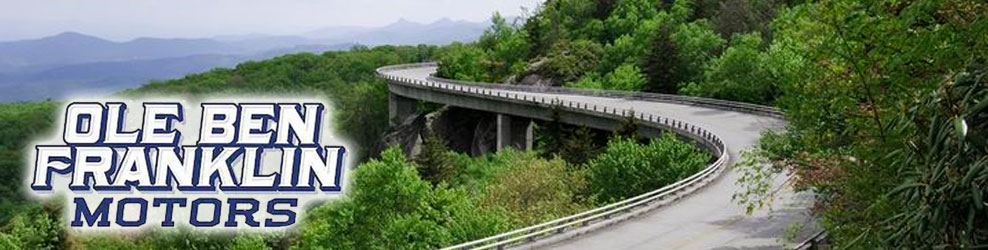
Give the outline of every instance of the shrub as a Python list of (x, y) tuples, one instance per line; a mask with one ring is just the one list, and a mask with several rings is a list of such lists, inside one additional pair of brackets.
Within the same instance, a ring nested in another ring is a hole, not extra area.
[(539, 158), (535, 152), (524, 152), (508, 149), (496, 154), (507, 156), (511, 160), (499, 162), (504, 166), (494, 166), (505, 170), (495, 174), (485, 186), (487, 188), (477, 190), (481, 193), (480, 203), (481, 207), (500, 209), (505, 209), (517, 226), (527, 226), (568, 215), (579, 211), (586, 207), (580, 203), (579, 191), (585, 187), (585, 181), (581, 171), (570, 171), (566, 162), (558, 158), (551, 160)]
[(331, 246), (342, 249), (365, 249), (369, 248), (400, 249), (411, 249), (434, 248), (487, 236), (508, 229), (507, 219), (498, 212), (477, 208), (466, 192), (448, 188), (444, 185), (434, 187), (419, 177), (413, 164), (408, 163), (400, 149), (393, 147), (383, 152), (381, 158), (361, 165), (353, 175), (354, 181), (345, 200), (328, 203), (310, 211), (300, 231), (300, 238), (295, 247), (299, 249), (319, 249)]
[(50, 208), (43, 208), (37, 205), (33, 205), (29, 208), (25, 209), (26, 211), (15, 216), (11, 219), (10, 223), (0, 230), (0, 246), (4, 249), (61, 249), (66, 247), (65, 235), (62, 224), (60, 221), (60, 212), (54, 211)]
[(263, 236), (255, 233), (256, 234), (242, 234), (233, 239), (232, 245), (229, 246), (228, 250), (268, 250), (273, 249), (267, 245)]
[(710, 158), (709, 154), (688, 143), (680, 141), (670, 133), (654, 139), (646, 145), (640, 145), (633, 139), (618, 137), (612, 139), (605, 148), (603, 152), (588, 163), (588, 181), (593, 193), (600, 202), (611, 202), (636, 195), (659, 188), (689, 176), (704, 167)]

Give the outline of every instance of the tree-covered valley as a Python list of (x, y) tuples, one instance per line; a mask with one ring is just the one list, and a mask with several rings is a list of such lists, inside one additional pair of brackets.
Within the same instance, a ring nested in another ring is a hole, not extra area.
[[(309, 209), (297, 227), (283, 233), (202, 234), (186, 229), (166, 229), (123, 235), (76, 234), (63, 226), (60, 202), (31, 200), (21, 192), (25, 150), (32, 138), (53, 129), (58, 101), (2, 104), (0, 112), (0, 249), (424, 249), (453, 245), (583, 211), (667, 185), (700, 170), (713, 159), (701, 147), (671, 135), (649, 139), (637, 137), (634, 118), (612, 133), (565, 125), (555, 121), (538, 122), (536, 147), (530, 151), (506, 150), (481, 155), (457, 147), (441, 134), (424, 133), (417, 153), (382, 143), (389, 132), (387, 84), (373, 70), (386, 65), (430, 61), (439, 61), (438, 77), (483, 82), (648, 92), (696, 96), (777, 106), (789, 120), (785, 132), (765, 133), (759, 147), (744, 154), (749, 163), (733, 167), (741, 171), (792, 174), (796, 189), (815, 193), (814, 218), (829, 234), (833, 246), (855, 249), (913, 248), (976, 248), (988, 245), (988, 212), (983, 197), (988, 191), (988, 2), (958, 0), (872, 1), (854, 0), (804, 1), (762, 0), (549, 0), (523, 18), (508, 21), (495, 13), (492, 26), (474, 43), (443, 45), (356, 47), (348, 51), (289, 55), (148, 84), (118, 94), (135, 98), (163, 95), (198, 97), (229, 94), (318, 95), (334, 105), (334, 128), (355, 142), (360, 166), (355, 167), (348, 197)], [(748, 190), (736, 201), (755, 207), (763, 205), (764, 191)], [(419, 103), (428, 112), (453, 112), (433, 104)]]

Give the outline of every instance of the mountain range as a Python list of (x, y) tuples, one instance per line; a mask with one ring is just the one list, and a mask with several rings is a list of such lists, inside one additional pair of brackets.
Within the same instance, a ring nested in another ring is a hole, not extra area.
[(130, 41), (117, 42), (75, 32), (68, 32), (37, 39), (0, 42), (0, 91), (0, 102), (24, 101), (46, 99), (60, 99), (71, 93), (104, 94), (130, 87), (134, 87), (152, 80), (170, 79), (219, 67), (231, 67), (244, 61), (261, 60), (287, 54), (304, 52), (321, 53), (326, 51), (345, 50), (357, 44), (371, 46), (388, 44), (399, 45), (431, 44), (440, 45), (458, 41), (467, 42), (474, 40), (489, 26), (489, 22), (456, 21), (444, 18), (431, 23), (417, 23), (402, 19), (383, 27), (365, 27), (347, 26), (329, 27), (291, 36), (280, 36), (253, 34), (191, 39), (139, 38)]

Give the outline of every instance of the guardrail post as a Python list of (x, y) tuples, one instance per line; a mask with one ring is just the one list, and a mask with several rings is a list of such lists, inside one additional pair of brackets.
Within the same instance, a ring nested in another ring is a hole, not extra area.
[[(471, 88), (472, 85), (460, 85), (448, 80), (424, 81), (409, 78), (389, 76), (380, 73), (385, 71), (379, 68), (378, 73), (380, 77), (388, 79), (395, 79), (394, 85), (407, 88), (410, 83), (453, 90), (457, 90), (500, 97), (511, 98), (527, 100), (529, 94), (519, 93), (511, 93), (509, 91), (533, 89), (512, 87), (502, 88)], [(514, 117), (504, 114), (497, 114), (497, 148), (520, 145), (524, 148), (531, 147), (531, 120), (526, 118)], [(662, 125), (663, 129), (673, 128), (680, 132), (691, 133), (691, 137), (700, 136), (713, 146), (719, 155), (725, 153), (726, 147), (721, 139), (712, 133), (700, 127), (681, 121), (667, 118), (663, 121), (662, 116), (649, 114), (648, 119)], [(682, 180), (688, 183), (677, 188), (668, 196), (664, 196), (655, 200), (649, 200), (636, 205), (645, 206), (666, 199), (678, 199), (698, 186), (702, 186), (712, 178), (713, 174), (723, 170), (725, 157), (721, 155), (717, 162), (707, 168), (703, 174), (696, 178), (692, 177)], [(415, 99), (389, 94), (389, 114), (394, 122), (401, 122), (397, 117), (406, 118), (418, 111)], [(756, 111), (766, 113), (772, 113), (772, 109), (761, 110), (728, 102), (717, 103), (701, 99), (661, 95), (657, 95), (656, 99), (675, 103), (698, 104), (702, 106), (712, 106), (716, 108), (732, 108), (738, 110)], [(516, 234), (512, 234), (512, 238), (498, 237), (476, 241), (465, 246), (477, 246), (477, 244), (492, 244), (491, 247), (502, 249), (519, 243), (524, 239), (531, 241), (542, 239), (542, 234), (525, 237), (521, 237)], [(532, 95), (532, 102), (551, 103), (555, 105), (565, 105), (572, 108), (580, 108), (581, 102), (577, 102), (550, 97), (550, 102), (546, 102), (546, 97)], [(594, 92), (593, 95), (598, 96), (633, 98), (642, 98), (638, 95), (625, 95), (621, 93), (605, 92)], [(628, 210), (623, 208), (622, 211), (609, 211), (601, 217), (609, 220)], [(576, 90), (559, 90), (551, 88), (537, 88), (543, 92), (556, 93), (568, 93)], [(609, 111), (607, 106), (601, 106), (604, 114), (619, 114), (618, 109), (613, 107)], [(620, 115), (627, 116), (630, 111), (631, 118), (635, 118), (633, 109), (621, 109)], [(590, 221), (583, 221), (579, 224), (587, 226), (600, 219)], [(567, 227), (557, 228), (554, 232), (563, 232), (569, 228), (567, 224)], [(583, 102), (583, 109), (590, 109), (591, 105)], [(644, 113), (639, 113), (638, 118), (645, 119)], [(594, 112), (598, 111), (596, 103), (592, 108)], [(538, 229), (545, 229), (549, 227), (539, 226)], [(576, 91), (583, 94), (588, 93)]]

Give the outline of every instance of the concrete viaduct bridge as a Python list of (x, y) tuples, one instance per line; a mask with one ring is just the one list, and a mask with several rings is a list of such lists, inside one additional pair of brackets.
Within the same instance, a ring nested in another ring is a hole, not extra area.
[(400, 121), (416, 113), (418, 100), (489, 112), (497, 114), (497, 148), (512, 147), (526, 149), (532, 146), (532, 119), (550, 120), (555, 109), (563, 123), (613, 131), (631, 115), (641, 122), (639, 133), (652, 138), (664, 131), (671, 131), (704, 145), (718, 159), (705, 169), (694, 175), (665, 187), (612, 204), (540, 224), (449, 247), (449, 249), (524, 248), (591, 249), (775, 249), (794, 246), (791, 242), (803, 239), (812, 230), (792, 230), (813, 228), (807, 209), (812, 201), (808, 194), (797, 194), (783, 184), (787, 178), (781, 175), (772, 180), (774, 198), (770, 207), (758, 209), (751, 215), (745, 215), (745, 209), (732, 201), (732, 195), (741, 188), (736, 183), (739, 174), (728, 167), (738, 161), (741, 151), (754, 146), (763, 131), (782, 128), (785, 123), (779, 110), (759, 105), (691, 97), (645, 93), (587, 90), (463, 82), (432, 77), (437, 68), (435, 62), (382, 67), (377, 70), (378, 76), (388, 81), (391, 121)]

